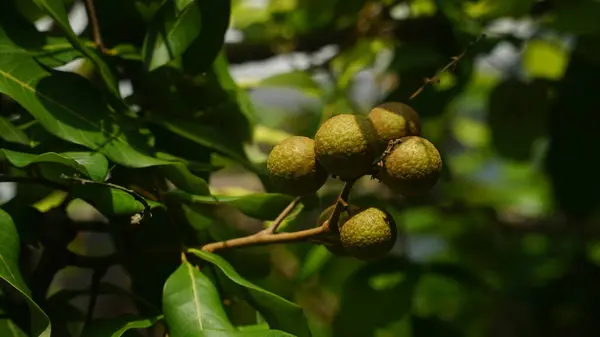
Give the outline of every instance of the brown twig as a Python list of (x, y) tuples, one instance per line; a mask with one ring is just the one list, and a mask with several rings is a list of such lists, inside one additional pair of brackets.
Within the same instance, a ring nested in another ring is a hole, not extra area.
[(260, 234), (274, 234), (283, 221), (297, 206), (303, 197), (299, 196), (298, 196), (286, 207), (270, 225), (267, 229), (263, 230)]
[(459, 62), (472, 48), (476, 44), (482, 40), (487, 35), (482, 34), (474, 41), (470, 43), (462, 53), (457, 56), (452, 57), (450, 62), (444, 66), (441, 70), (436, 73), (436, 75), (430, 78), (426, 78), (424, 84), (411, 95), (408, 99), (409, 101), (413, 99), (423, 92), (426, 87), (430, 84), (437, 83), (440, 79), (440, 75), (445, 72), (456, 67)]
[(279, 243), (283, 243), (307, 241), (316, 237), (317, 237), (327, 231), (326, 226), (319, 226), (321, 227), (312, 228), (296, 232), (272, 234), (260, 232), (249, 236), (207, 244), (202, 247), (202, 251), (213, 252), (220, 249), (255, 246)]
[(323, 225), (329, 227), (333, 226), (334, 228), (337, 227), (337, 223), (339, 219), (342, 210), (347, 203), (352, 187), (354, 186), (355, 180), (346, 182), (336, 201), (336, 204), (334, 210), (327, 221), (325, 221)]
[(106, 49), (103, 43), (95, 8), (93, 0), (85, 0), (84, 2), (86, 9), (87, 14), (92, 27), (92, 32), (94, 41), (98, 48), (101, 53), (106, 53)]

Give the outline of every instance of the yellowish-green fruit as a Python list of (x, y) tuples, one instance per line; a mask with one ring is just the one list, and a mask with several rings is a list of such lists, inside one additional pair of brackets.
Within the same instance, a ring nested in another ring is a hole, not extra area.
[(381, 258), (390, 251), (396, 241), (397, 235), (396, 225), (392, 217), (384, 211), (373, 207), (371, 207), (355, 215), (345, 222), (340, 231), (340, 240), (344, 249), (348, 254), (357, 258), (367, 260)]
[(440, 154), (436, 148), (431, 142), (424, 138), (416, 136), (408, 136), (400, 139), (400, 143), (396, 144), (393, 148), (390, 153), (386, 155), (383, 161), (383, 167), (378, 177), (382, 182), (392, 190), (401, 194), (408, 195), (415, 195), (423, 193), (432, 188), (438, 180), (442, 170), (442, 160)]
[(267, 162), (267, 168), (269, 177), (275, 188), (284, 193), (298, 196), (310, 194), (316, 192), (325, 182), (327, 178), (327, 173), (321, 165), (316, 160), (314, 148), (314, 141), (309, 138), (301, 136), (293, 136), (283, 140), (273, 148), (269, 155)]
[(374, 107), (370, 112), (368, 116), (375, 128), (380, 141), (379, 149), (382, 151), (386, 149), (389, 141), (402, 138), (408, 136), (417, 136), (421, 134), (420, 118), (417, 112), (409, 106), (403, 103), (397, 102), (386, 102)]
[(346, 114), (339, 114), (325, 121), (318, 130), (315, 136), (315, 151), (317, 159), (326, 170), (331, 174), (337, 176), (342, 180), (347, 181), (356, 179), (368, 173), (370, 170), (377, 156), (378, 139), (376, 135), (376, 131), (369, 119), (365, 116)]

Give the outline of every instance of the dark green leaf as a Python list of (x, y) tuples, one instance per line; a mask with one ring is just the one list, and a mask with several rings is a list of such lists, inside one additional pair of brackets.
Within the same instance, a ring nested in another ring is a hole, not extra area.
[(310, 277), (320, 272), (323, 268), (333, 257), (333, 256), (325, 246), (321, 245), (316, 245), (310, 249), (302, 265), (299, 276), (299, 280), (305, 280)]
[(189, 252), (211, 263), (217, 267), (232, 281), (245, 289), (248, 303), (257, 309), (265, 318), (271, 328), (285, 331), (299, 337), (311, 336), (303, 311), (299, 306), (279, 296), (257, 286), (241, 277), (226, 260), (217, 255), (195, 249), (190, 249)]
[(0, 138), (8, 142), (11, 142), (31, 146), (31, 142), (29, 138), (26, 133), (14, 125), (8, 120), (0, 115)]
[(217, 290), (208, 277), (186, 261), (169, 277), (164, 286), (163, 297), (163, 307), (164, 317), (168, 327), (170, 336), (175, 337), (191, 336), (198, 337), (211, 335), (203, 332), (208, 329), (219, 330), (234, 330), (233, 326), (226, 315)]
[(344, 285), (340, 311), (335, 320), (333, 328), (336, 336), (354, 337), (373, 336), (378, 328), (383, 328), (392, 322), (400, 320), (405, 314), (409, 313), (412, 302), (412, 297), (419, 275), (415, 270), (410, 268), (408, 264), (401, 260), (393, 258), (389, 258), (365, 265), (349, 278)]
[(159, 67), (165, 64), (184, 53), (184, 52), (200, 34), (203, 17), (200, 12), (200, 8), (197, 1), (193, 1), (183, 8), (178, 8), (177, 3), (170, 1), (166, 1), (162, 6), (155, 16), (145, 38), (143, 49), (144, 61), (147, 67), (150, 71)]
[(72, 29), (69, 22), (64, 2), (60, 0), (34, 0), (37, 5), (53, 18), (55, 23), (61, 28), (72, 45), (76, 49), (92, 60), (98, 69), (108, 89), (115, 98), (120, 99), (120, 95), (117, 83), (117, 79), (108, 65), (99, 55), (96, 51), (89, 48), (79, 39)]
[(209, 337), (295, 337), (294, 335), (281, 331), (277, 330), (247, 331), (226, 331), (210, 330), (206, 330), (202, 336)]
[(27, 334), (22, 331), (13, 321), (7, 318), (3, 318), (1, 319), (0, 320), (0, 335), (4, 337), (27, 337)]
[(19, 239), (17, 231), (10, 216), (0, 208), (0, 242), (3, 242), (0, 246), (0, 278), (6, 285), (15, 290), (18, 295), (27, 302), (31, 313), (31, 331), (34, 336), (50, 337), (51, 329), (49, 318), (36, 303), (30, 298), (30, 291), (23, 280), (18, 267), (19, 253)]
[(88, 328), (83, 331), (82, 336), (91, 337), (120, 337), (126, 332), (131, 329), (142, 329), (152, 327), (163, 318), (162, 315), (146, 318), (142, 318), (131, 315), (126, 315), (115, 318), (107, 319), (97, 319), (91, 322)]
[(189, 170), (183, 165), (170, 165), (161, 167), (161, 171), (166, 178), (179, 188), (189, 193), (204, 195), (210, 195), (210, 191), (208, 185), (206, 181), (197, 176), (189, 172)]
[(227, 204), (236, 207), (245, 214), (251, 217), (262, 220), (273, 220), (294, 198), (288, 195), (273, 193), (257, 193), (241, 196), (218, 196), (214, 195), (210, 196), (194, 195), (188, 194), (182, 191), (169, 191), (169, 195), (185, 202), (192, 204), (205, 204), (210, 205)]
[[(142, 212), (144, 210), (144, 206), (131, 195), (123, 191), (100, 185), (82, 184), (77, 184), (72, 187), (71, 196), (75, 198), (79, 198), (88, 202), (96, 208), (100, 212), (108, 216), (115, 215), (129, 215)], [(151, 208), (163, 206), (158, 203), (151, 203)]]
[(225, 34), (229, 26), (231, 7), (231, 0), (214, 1), (210, 0), (195, 0), (199, 7), (202, 14), (202, 18), (200, 34), (194, 42), (183, 55), (182, 59), (183, 67), (186, 73), (196, 74), (208, 70), (215, 60), (223, 46), (225, 39)]
[[(7, 161), (12, 165), (18, 168), (24, 168), (34, 164), (38, 164), (42, 170), (45, 164), (57, 164), (70, 170), (62, 172), (68, 175), (72, 172), (76, 172), (84, 176), (97, 181), (103, 181), (108, 173), (108, 161), (102, 154), (94, 152), (76, 152), (54, 153), (51, 152), (38, 155), (13, 151), (6, 149), (0, 149), (0, 161)], [(47, 178), (60, 179), (60, 172), (52, 177)]]

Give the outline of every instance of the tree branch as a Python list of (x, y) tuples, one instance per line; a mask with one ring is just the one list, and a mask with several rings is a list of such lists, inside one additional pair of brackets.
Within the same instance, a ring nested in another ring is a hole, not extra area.
[(454, 69), (462, 58), (472, 49), (472, 47), (486, 37), (486, 35), (482, 33), (475, 41), (471, 42), (463, 52), (457, 56), (452, 57), (450, 62), (443, 67), (440, 71), (438, 71), (436, 75), (430, 78), (426, 78), (424, 84), (411, 95), (407, 100), (411, 100), (413, 99), (423, 92), (426, 87), (431, 84), (436, 83), (440, 80), (440, 75), (445, 72), (449, 70)]
[(97, 17), (93, 0), (85, 0), (84, 2), (86, 9), (87, 14), (92, 27), (92, 32), (94, 41), (98, 48), (101, 53), (105, 53), (106, 49), (103, 42), (99, 26), (98, 18)]
[(208, 252), (213, 252), (220, 249), (255, 246), (265, 245), (278, 243), (301, 242), (310, 240), (319, 236), (326, 232), (328, 229), (324, 226), (321, 226), (291, 233), (284, 232), (284, 233), (273, 234), (260, 232), (249, 236), (211, 243), (204, 245), (201, 249)]
[(263, 234), (271, 234), (275, 233), (280, 225), (285, 219), (297, 206), (303, 197), (299, 196), (294, 199), (278, 216), (272, 223), (269, 227), (261, 232)]
[(337, 228), (340, 215), (342, 210), (348, 203), (350, 193), (353, 186), (354, 186), (355, 180), (346, 182), (336, 201), (336, 205), (328, 221), (325, 221), (323, 225), (329, 228), (332, 226), (335, 228)]

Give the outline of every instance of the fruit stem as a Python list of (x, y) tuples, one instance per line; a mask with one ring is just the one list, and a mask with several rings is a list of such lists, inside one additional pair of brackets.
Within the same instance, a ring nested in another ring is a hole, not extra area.
[(329, 229), (325, 226), (321, 226), (296, 232), (274, 233), (276, 234), (260, 232), (249, 236), (211, 243), (204, 245), (201, 249), (208, 252), (213, 252), (220, 249), (224, 249), (240, 247), (258, 246), (279, 243), (298, 242), (307, 241), (317, 237), (324, 233)]
[(262, 231), (258, 233), (263, 235), (266, 234), (274, 234), (277, 230), (280, 225), (283, 221), (297, 206), (302, 199), (302, 196), (298, 196), (284, 209), (270, 225), (269, 227)]
[(337, 225), (341, 212), (346, 205), (347, 207), (348, 203), (349, 195), (354, 185), (356, 180), (347, 181), (344, 186), (337, 199), (335, 207), (329, 219), (322, 224), (328, 227), (333, 226), (337, 226)]
[(98, 20), (93, 0), (85, 0), (84, 3), (86, 11), (91, 23), (94, 42), (97, 46), (99, 51), (102, 53), (106, 53), (106, 49), (103, 42)]

